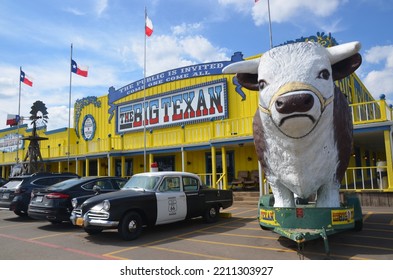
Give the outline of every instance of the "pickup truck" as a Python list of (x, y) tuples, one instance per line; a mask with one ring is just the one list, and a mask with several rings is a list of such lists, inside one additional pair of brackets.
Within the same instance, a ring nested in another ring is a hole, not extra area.
[(136, 174), (130, 178), (120, 191), (98, 195), (79, 203), (77, 198), (73, 200), (73, 209), (70, 219), (73, 224), (82, 227), (89, 234), (96, 234), (106, 229), (117, 229), (121, 237), (125, 240), (133, 240), (139, 237), (142, 232), (143, 227), (171, 223), (197, 217), (203, 217), (205, 221), (209, 223), (216, 222), (219, 218), (220, 211), (233, 205), (233, 195), (231, 190), (224, 190), (208, 188), (203, 185), (200, 177), (193, 173), (172, 171), (170, 172), (149, 172)]

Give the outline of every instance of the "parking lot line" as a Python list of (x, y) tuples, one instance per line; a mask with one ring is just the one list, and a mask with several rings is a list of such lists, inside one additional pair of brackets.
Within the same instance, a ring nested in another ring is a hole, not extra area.
[(30, 240), (35, 240), (48, 238), (58, 236), (67, 235), (71, 235), (74, 233), (70, 232), (65, 232), (67, 233), (60, 233), (48, 235), (41, 236), (33, 238), (28, 239)]
[(297, 251), (292, 249), (288, 249), (275, 247), (267, 247), (248, 245), (244, 244), (228, 243), (215, 241), (203, 240), (193, 238), (177, 237), (176, 238), (178, 239), (185, 240), (193, 242), (201, 243), (218, 245), (223, 246), (237, 247), (254, 249), (263, 250), (273, 251), (278, 252), (297, 253)]
[(87, 252), (75, 249), (64, 247), (62, 246), (49, 243), (28, 239), (18, 237), (0, 233), (0, 237), (6, 238), (7, 239), (11, 239), (19, 241), (37, 245), (43, 247), (61, 250), (74, 253), (80, 255), (91, 257), (95, 259), (102, 259), (107, 260), (112, 259), (112, 258), (105, 256)]
[(386, 251), (392, 252), (393, 250), (392, 248), (383, 247), (375, 246), (364, 245), (360, 244), (356, 244), (340, 243), (335, 242), (331, 244), (333, 244), (341, 246), (351, 247), (358, 248), (372, 249)]
[(158, 250), (162, 250), (164, 251), (178, 253), (190, 255), (207, 258), (210, 259), (227, 260), (233, 260), (235, 259), (222, 257), (209, 255), (204, 254), (196, 253), (188, 251), (171, 249), (161, 247), (157, 246), (149, 246), (149, 248)]
[(212, 234), (219, 235), (235, 237), (256, 238), (259, 239), (264, 239), (277, 240), (277, 236), (273, 237), (265, 236), (260, 236), (250, 235), (242, 234), (224, 233), (220, 233), (212, 231), (204, 231), (202, 232)]
[(364, 222), (374, 213), (372, 212), (368, 212), (368, 213), (363, 215), (363, 222)]
[[(241, 229), (243, 230), (256, 231), (260, 232), (261, 230), (261, 228), (257, 227), (242, 227)], [(226, 225), (228, 226), (220, 226), (220, 228), (234, 229), (238, 229), (240, 227), (232, 226)]]
[(219, 224), (215, 224), (211, 226), (204, 229), (200, 229), (193, 231), (188, 232), (177, 236), (174, 236), (167, 238), (156, 240), (152, 242), (137, 246), (133, 246), (125, 248), (120, 250), (114, 251), (104, 254), (106, 256), (111, 256), (133, 250), (138, 249), (142, 247), (152, 247), (152, 245), (172, 240), (180, 236), (186, 235), (198, 232), (214, 227), (216, 227), (223, 224), (227, 224), (233, 222), (233, 220), (239, 220), (239, 218), (238, 218), (234, 217), (236, 218), (231, 218), (231, 219), (225, 222)]
[(0, 226), (0, 229), (17, 228), (21, 228), (26, 227), (26, 224), (24, 223), (20, 224), (15, 224), (3, 226)]

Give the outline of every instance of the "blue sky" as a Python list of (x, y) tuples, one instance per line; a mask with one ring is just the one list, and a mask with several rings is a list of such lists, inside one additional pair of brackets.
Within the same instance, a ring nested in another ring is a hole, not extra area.
[[(145, 6), (154, 26), (153, 35), (147, 39), (147, 76), (170, 69), (188, 65), (229, 59), (234, 52), (240, 51), (247, 57), (262, 53), (270, 49), (267, 0), (261, 0), (256, 4), (251, 0), (154, 0), (150, 1), (136, 0), (33, 0), (0, 0), (0, 129), (5, 128), (7, 114), (18, 113), (19, 67), (33, 80), (33, 88), (22, 84), (21, 105), (21, 116), (29, 117), (33, 102), (40, 100), (46, 104), (49, 113), (48, 130), (68, 127), (68, 103), (70, 79), (70, 50), (73, 43), (73, 58), (78, 64), (89, 66), (89, 78), (72, 75), (72, 104), (78, 99), (89, 96), (101, 96), (106, 94), (110, 85), (119, 88), (143, 77), (144, 21)], [(316, 34), (320, 32), (331, 33), (338, 43), (360, 41), (362, 45), (363, 64), (356, 72), (376, 99), (384, 93), (389, 103), (393, 103), (393, 36), (391, 30), (393, 23), (393, 1), (387, 0), (270, 0), (273, 45), (278, 45), (287, 41)]]

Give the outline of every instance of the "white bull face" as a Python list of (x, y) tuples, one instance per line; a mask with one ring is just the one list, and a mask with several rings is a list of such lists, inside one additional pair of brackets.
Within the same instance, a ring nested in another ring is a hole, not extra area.
[[(360, 48), (360, 43), (356, 42), (340, 45), (327, 49), (316, 43), (304, 42), (281, 46), (271, 49), (260, 58), (231, 64), (223, 69), (223, 73), (237, 73), (239, 81), (246, 88), (259, 91), (259, 109), (271, 118), (275, 126), (285, 135), (292, 138), (301, 138), (309, 134), (316, 126), (323, 112), (333, 102), (334, 88), (333, 81), (343, 77), (354, 71), (355, 64), (351, 64), (350, 57), (357, 53)], [(340, 71), (333, 73), (332, 64)]]
[(334, 89), (331, 64), (324, 48), (318, 44), (303, 43), (282, 46), (271, 50), (261, 57), (258, 69), (259, 99), (259, 106), (262, 112), (270, 116), (275, 126), (285, 135), (292, 138), (300, 138), (309, 134), (317, 124), (325, 108), (330, 104), (333, 97)]

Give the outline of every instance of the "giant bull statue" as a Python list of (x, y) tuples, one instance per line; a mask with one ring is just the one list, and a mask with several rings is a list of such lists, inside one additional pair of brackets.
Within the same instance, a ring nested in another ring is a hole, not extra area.
[(247, 89), (259, 92), (259, 108), (254, 116), (253, 125), (254, 140), (257, 154), (272, 190), (275, 200), (274, 207), (295, 207), (295, 196), (306, 198), (316, 194), (316, 207), (340, 207), (339, 187), (349, 162), (352, 146), (352, 121), (349, 106), (345, 97), (335, 85), (334, 81), (344, 78), (354, 72), (361, 65), (360, 42), (354, 42), (325, 48), (316, 43), (302, 42), (276, 47), (263, 54), (260, 58), (233, 63), (223, 69), (223, 73), (235, 73), (240, 84)]

